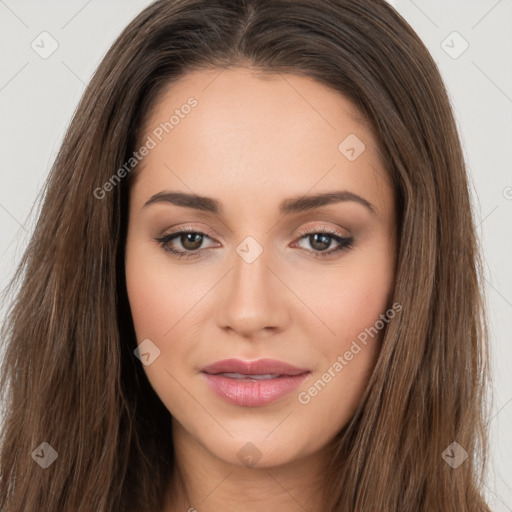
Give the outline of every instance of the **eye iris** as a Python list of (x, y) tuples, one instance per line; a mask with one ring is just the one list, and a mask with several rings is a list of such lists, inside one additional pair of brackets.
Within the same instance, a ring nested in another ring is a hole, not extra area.
[[(202, 241), (202, 235), (195, 233), (185, 233), (180, 236), (180, 241), (185, 249), (193, 251), (199, 249), (201, 245)], [(192, 245), (190, 247), (189, 243)]]
[(310, 242), (312, 247), (317, 250), (324, 250), (328, 248), (330, 244), (331, 240), (331, 236), (323, 233), (318, 233), (316, 234), (309, 235)]

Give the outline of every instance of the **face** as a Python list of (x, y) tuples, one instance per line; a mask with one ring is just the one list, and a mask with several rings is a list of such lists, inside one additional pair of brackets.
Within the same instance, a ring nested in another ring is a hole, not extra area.
[(174, 430), (202, 451), (230, 464), (271, 467), (319, 453), (350, 420), (361, 398), (376, 360), (384, 326), (388, 323), (394, 279), (396, 235), (393, 189), (378, 156), (377, 144), (369, 128), (360, 122), (354, 106), (337, 92), (309, 78), (292, 75), (257, 76), (246, 68), (190, 72), (162, 95), (146, 121), (142, 143), (147, 149), (131, 189), (125, 258), (127, 289), (138, 343), (144, 343), (145, 372), (154, 390), (172, 415)]

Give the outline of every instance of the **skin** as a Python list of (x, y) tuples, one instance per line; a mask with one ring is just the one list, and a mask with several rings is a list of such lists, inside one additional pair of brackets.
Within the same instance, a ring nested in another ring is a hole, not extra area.
[[(163, 93), (143, 126), (146, 137), (192, 96), (199, 102), (144, 158), (131, 190), (125, 262), (128, 294), (138, 343), (148, 338), (160, 349), (160, 355), (144, 369), (149, 381), (173, 417), (173, 436), (178, 470), (169, 486), (165, 512), (194, 509), (203, 512), (239, 510), (242, 503), (245, 511), (321, 511), (322, 476), (333, 439), (354, 414), (379, 353), (381, 331), (307, 404), (299, 403), (298, 394), (306, 391), (348, 350), (358, 335), (390, 308), (396, 261), (396, 228), (393, 187), (381, 163), (375, 139), (352, 104), (339, 93), (311, 79), (289, 74), (264, 77), (242, 67), (190, 72)], [(259, 407), (243, 407), (226, 402), (209, 389), (199, 368), (230, 357), (248, 360), (274, 358), (312, 371), (298, 389), (275, 402)], [(354, 201), (335, 202), (309, 211), (281, 215), (277, 206), (285, 199), (342, 190), (357, 194), (373, 205), (374, 211)], [(143, 205), (160, 191), (177, 191), (213, 197), (222, 203), (222, 216), (165, 202)], [(207, 234), (200, 246), (177, 236), (168, 246), (185, 252), (199, 246), (196, 258), (180, 259), (166, 251), (154, 238), (177, 231), (186, 226)], [(311, 237), (298, 234), (302, 228), (313, 234), (329, 228), (354, 239), (352, 246), (318, 259), (315, 254), (332, 251), (340, 245), (329, 237), (322, 246)], [(349, 134), (356, 134), (367, 148), (352, 162), (337, 147)], [(264, 250), (254, 262), (248, 264), (235, 250), (247, 236), (252, 236)], [(245, 465), (236, 454), (250, 441), (261, 455), (256, 465)]]

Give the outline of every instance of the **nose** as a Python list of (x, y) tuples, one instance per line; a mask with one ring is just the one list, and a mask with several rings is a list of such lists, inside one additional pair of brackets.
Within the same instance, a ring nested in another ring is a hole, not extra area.
[(234, 266), (225, 279), (222, 290), (218, 294), (217, 322), (222, 329), (235, 332), (240, 336), (246, 338), (255, 338), (268, 335), (285, 329), (289, 321), (288, 300), (287, 293), (290, 293), (282, 282), (276, 275), (276, 271), (269, 267), (269, 261), (265, 250), (259, 257), (250, 264), (236, 254), (234, 256)]

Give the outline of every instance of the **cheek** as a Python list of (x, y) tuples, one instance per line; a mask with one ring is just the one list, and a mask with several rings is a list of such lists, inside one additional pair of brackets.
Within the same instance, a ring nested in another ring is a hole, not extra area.
[(126, 282), (129, 301), (136, 333), (139, 342), (145, 338), (162, 340), (179, 320), (184, 317), (201, 296), (207, 292), (207, 285), (187, 273), (183, 266), (173, 268), (166, 258), (159, 255), (155, 256), (155, 251), (144, 248), (141, 243), (140, 247), (135, 245), (127, 250), (126, 265)]
[(367, 327), (374, 324), (379, 317), (388, 309), (393, 287), (393, 275), (389, 268), (388, 273), (367, 269), (351, 269), (351, 273), (343, 279), (343, 284), (333, 290), (329, 301), (325, 301), (327, 306), (324, 310), (327, 317), (333, 325), (333, 330), (343, 338), (356, 336)]
[(333, 351), (342, 349), (348, 343), (371, 326), (389, 309), (394, 285), (394, 253), (389, 243), (382, 251), (374, 250), (361, 253), (356, 250), (344, 260), (342, 265), (330, 268), (321, 274), (317, 274), (315, 278), (303, 283), (302, 296), (307, 297), (308, 304), (329, 329), (331, 335), (324, 339), (325, 350), (331, 355)]
[[(143, 365), (143, 369), (151, 385), (169, 411), (184, 410), (190, 406), (188, 394), (184, 394), (178, 382), (183, 381), (183, 374), (177, 379), (172, 377), (178, 374), (188, 356), (187, 352), (192, 348), (188, 345), (177, 341), (185, 339), (190, 323), (190, 311), (193, 306), (205, 292), (200, 284), (191, 280), (191, 276), (177, 267), (173, 267), (166, 261), (166, 257), (158, 254), (153, 248), (136, 243), (127, 246), (125, 263), (127, 292), (138, 345), (145, 339), (150, 339), (159, 349), (159, 355), (148, 365)], [(177, 363), (178, 372), (173, 363)]]
[[(394, 253), (389, 243), (383, 250), (369, 252), (368, 256), (355, 252), (351, 257), (351, 261), (345, 260), (344, 268), (337, 267), (336, 279), (323, 277), (316, 280), (317, 286), (309, 289), (308, 300), (311, 308), (329, 329), (330, 333), (322, 327), (322, 333), (328, 334), (315, 336), (309, 321), (309, 329), (311, 339), (315, 339), (318, 365), (314, 376), (307, 382), (303, 403), (315, 402), (312, 409), (329, 409), (336, 403), (336, 410), (331, 412), (341, 425), (350, 417), (360, 400), (379, 354), (381, 341), (387, 325), (394, 316), (391, 300), (394, 283)], [(308, 328), (304, 323), (303, 330)]]
[(156, 339), (162, 336), (171, 327), (170, 323), (172, 319), (166, 312), (174, 311), (175, 305), (172, 300), (173, 295), (161, 293), (166, 288), (165, 277), (165, 273), (159, 274), (158, 269), (153, 267), (149, 268), (146, 266), (138, 266), (138, 270), (132, 272), (128, 267), (126, 276), (127, 288), (131, 311), (138, 342), (145, 338)]

